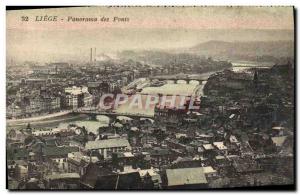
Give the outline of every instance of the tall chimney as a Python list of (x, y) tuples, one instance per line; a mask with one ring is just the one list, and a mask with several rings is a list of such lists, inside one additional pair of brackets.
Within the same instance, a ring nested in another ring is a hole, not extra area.
[(91, 47), (90, 52), (90, 63), (92, 63), (93, 59), (93, 51)]
[(94, 61), (96, 61), (96, 48), (94, 48)]

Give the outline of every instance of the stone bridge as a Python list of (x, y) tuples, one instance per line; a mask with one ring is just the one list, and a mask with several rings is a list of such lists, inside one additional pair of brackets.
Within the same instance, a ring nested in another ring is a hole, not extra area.
[(209, 77), (209, 75), (194, 75), (182, 74), (178, 74), (176, 75), (161, 75), (150, 77), (150, 81), (156, 80), (163, 81), (170, 80), (175, 82), (173, 83), (178, 83), (179, 80), (182, 80), (187, 82), (188, 85), (191, 81), (197, 81), (200, 83), (198, 84), (203, 84), (203, 82), (207, 81), (207, 80)]
[(92, 119), (96, 119), (96, 116), (99, 115), (107, 116), (108, 117), (114, 119), (119, 116), (123, 116), (135, 119), (144, 118), (154, 118), (154, 116), (142, 114), (140, 113), (119, 113), (112, 111), (99, 110), (97, 107), (92, 107), (94, 108), (81, 108), (74, 110), (73, 109), (73, 113), (81, 114), (85, 114), (90, 116)]

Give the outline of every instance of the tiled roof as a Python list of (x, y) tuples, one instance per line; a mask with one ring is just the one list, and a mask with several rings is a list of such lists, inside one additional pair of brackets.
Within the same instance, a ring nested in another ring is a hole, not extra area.
[(64, 146), (62, 147), (47, 147), (43, 148), (43, 154), (47, 156), (63, 156), (69, 154), (67, 153), (75, 152), (79, 151), (79, 148), (78, 147), (74, 147)]
[(282, 146), (285, 141), (287, 137), (288, 136), (281, 136), (279, 137), (273, 137), (271, 138), (273, 142), (276, 146)]
[(204, 144), (203, 147), (205, 150), (213, 150), (214, 148), (212, 144)]
[(121, 147), (130, 147), (130, 145), (127, 139), (122, 139), (123, 138), (119, 139), (111, 139), (101, 140), (91, 141), (87, 142), (85, 148), (89, 150), (92, 149), (110, 148)]
[(207, 182), (204, 172), (203, 168), (202, 167), (199, 167), (195, 168), (190, 168), (172, 169), (167, 169), (166, 171), (168, 183), (168, 186), (188, 185), (197, 184), (206, 184)]
[(58, 174), (48, 175), (46, 178), (50, 180), (65, 179), (72, 179), (70, 178), (75, 179), (79, 179), (80, 177), (78, 173), (60, 173), (62, 174)]

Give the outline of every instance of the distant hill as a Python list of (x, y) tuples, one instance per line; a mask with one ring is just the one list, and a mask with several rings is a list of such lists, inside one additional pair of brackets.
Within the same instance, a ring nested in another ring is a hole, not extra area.
[(232, 59), (233, 58), (255, 57), (260, 56), (272, 56), (277, 58), (284, 57), (294, 57), (294, 41), (266, 41), (236, 42), (214, 41), (209, 41), (203, 43), (197, 44), (197, 45), (186, 50), (186, 51), (200, 55), (210, 56), (215, 57), (224, 57)]
[(281, 63), (287, 61), (288, 58), (293, 60), (294, 54), (294, 45), (293, 41), (262, 41), (240, 42), (211, 41), (201, 43), (189, 48), (181, 48), (169, 50), (139, 50), (135, 51), (131, 50), (123, 51), (118, 53), (118, 57), (123, 60), (130, 60), (143, 62), (153, 64), (167, 65), (172, 64), (199, 64), (206, 63), (206, 59), (209, 57), (216, 59), (234, 61), (251, 61), (264, 62)]

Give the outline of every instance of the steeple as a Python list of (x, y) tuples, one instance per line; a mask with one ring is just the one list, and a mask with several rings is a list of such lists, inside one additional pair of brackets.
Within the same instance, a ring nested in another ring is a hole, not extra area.
[(258, 73), (256, 69), (255, 69), (253, 81), (254, 85), (254, 88), (257, 89), (258, 85)]

